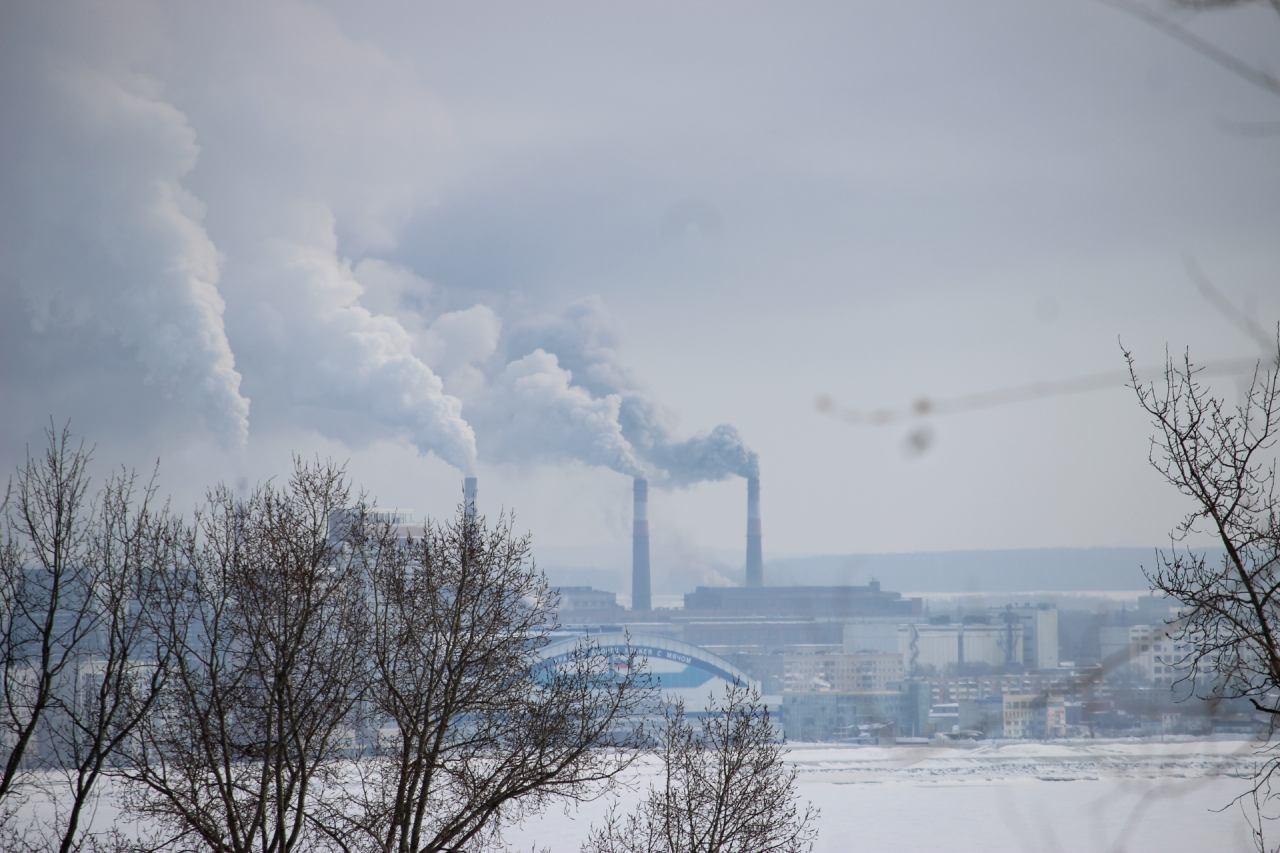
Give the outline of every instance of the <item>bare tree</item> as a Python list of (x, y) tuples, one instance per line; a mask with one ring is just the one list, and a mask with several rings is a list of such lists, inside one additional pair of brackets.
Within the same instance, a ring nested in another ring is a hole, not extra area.
[(558, 599), (530, 556), (530, 537), (514, 534), (511, 517), (503, 516), (492, 526), (465, 505), (451, 523), (426, 525), (420, 538), (378, 545), (394, 557), (370, 562), (368, 581), (372, 607), (369, 700), (377, 733), (371, 753), (356, 766), (361, 780), (346, 817), (331, 824), (356, 847), (386, 851), (432, 851), (474, 849), (494, 841), (503, 823), (542, 809), (551, 799), (574, 800), (596, 795), (633, 760), (640, 733), (636, 712), (652, 697), (634, 652), (615, 662), (586, 640), (553, 668), (539, 659), (553, 632)]
[(154, 642), (143, 615), (154, 602), (155, 583), (170, 556), (172, 524), (166, 507), (155, 508), (154, 478), (141, 489), (133, 472), (118, 471), (92, 500), (88, 500), (90, 453), (64, 429), (48, 429), (45, 453), (19, 470), (5, 517), (0, 567), (4, 590), (0, 643), (4, 664), (4, 728), (8, 744), (1, 800), (16, 794), (22, 768), (42, 769), (42, 795), (51, 800), (53, 819), (42, 823), (29, 816), (5, 841), (11, 846), (28, 844), (65, 851), (82, 846), (87, 839), (80, 821), (96, 795), (100, 780), (153, 702), (165, 675), (166, 651)]
[(170, 845), (181, 839), (212, 851), (271, 853), (324, 846), (329, 837), (317, 819), (333, 789), (336, 761), (349, 751), (361, 690), (368, 631), (359, 559), (368, 549), (348, 547), (364, 530), (362, 511), (350, 515), (343, 542), (330, 536), (329, 521), (351, 498), (343, 469), (332, 464), (295, 462), (293, 474), (284, 486), (266, 485), (240, 500), (225, 486), (213, 489), (180, 546), (180, 560), (166, 579), (153, 616), (153, 630), (175, 648), (165, 688), (126, 754), (127, 807), (166, 830)]
[[(1168, 357), (1162, 385), (1139, 381), (1131, 353), (1125, 352), (1138, 401), (1154, 422), (1150, 461), (1168, 483), (1189, 499), (1192, 508), (1172, 532), (1170, 548), (1159, 555), (1157, 567), (1146, 573), (1151, 586), (1180, 604), (1179, 617), (1168, 627), (1172, 637), (1190, 650), (1176, 663), (1187, 671), (1182, 681), (1204, 699), (1245, 698), (1274, 725), (1280, 718), (1280, 503), (1277, 492), (1275, 445), (1280, 423), (1280, 334), (1273, 363), (1259, 366), (1239, 405), (1229, 406), (1201, 382), (1200, 371), (1187, 355), (1177, 362)], [(1271, 797), (1271, 780), (1280, 765), (1274, 746), (1255, 776), (1252, 792), (1263, 806)], [(1188, 546), (1189, 536), (1209, 534), (1222, 549), (1220, 557)]]
[(723, 696), (695, 723), (687, 719), (682, 702), (668, 710), (658, 749), (662, 764), (660, 784), (652, 786), (638, 809), (624, 817), (613, 809), (603, 826), (594, 829), (584, 849), (585, 853), (785, 853), (810, 850), (816, 837), (817, 811), (810, 805), (800, 803), (796, 787), (796, 771), (785, 764), (783, 745), (778, 739), (757, 690), (739, 682), (727, 687)]
[(90, 597), (88, 530), (84, 522), (89, 508), (89, 449), (74, 443), (68, 427), (57, 431), (51, 426), (47, 431), (47, 448), (39, 459), (30, 456), (7, 491), (0, 530), (0, 656), (0, 733), (5, 751), (0, 776), (0, 809), (12, 808), (14, 798), (20, 795), (27, 770), (50, 757), (37, 738), (45, 717), (56, 702), (56, 690), (65, 673), (74, 669), (76, 652), (94, 629)]
[[(515, 536), (507, 516), (492, 527), (468, 509), (447, 525), (428, 525), (420, 538), (398, 539), (390, 525), (374, 525), (337, 465), (296, 461), (292, 478), (239, 499), (226, 486), (212, 489), (190, 525), (154, 506), (155, 489), (126, 472), (111, 478), (95, 503), (87, 501), (87, 454), (64, 433), (51, 434), (48, 453), (20, 471), (7, 512), (3, 544), (6, 797), (10, 813), (26, 769), (59, 770), (66, 783), (53, 793), (57, 826), (24, 839), (43, 849), (147, 843), (227, 851), (474, 849), (495, 841), (504, 822), (541, 809), (551, 800), (576, 800), (600, 794), (634, 758), (652, 691), (634, 652), (615, 659), (587, 640), (550, 665), (541, 654), (553, 637), (558, 599), (530, 558), (530, 538)], [(106, 773), (116, 776), (141, 829), (91, 837), (81, 824), (99, 781)]]
[(87, 551), (91, 585), (86, 594), (92, 614), (92, 632), (78, 653), (74, 678), (60, 692), (55, 724), (46, 726), (55, 764), (66, 783), (66, 799), (54, 787), (52, 793), (63, 814), (58, 822), (60, 853), (81, 847), (87, 839), (80, 822), (97, 791), (98, 783), (117, 761), (121, 749), (149, 713), (165, 682), (173, 646), (152, 633), (148, 613), (161, 602), (162, 576), (173, 564), (177, 525), (164, 506), (156, 508), (154, 478), (139, 490), (135, 474), (123, 470), (109, 479), (97, 499)]

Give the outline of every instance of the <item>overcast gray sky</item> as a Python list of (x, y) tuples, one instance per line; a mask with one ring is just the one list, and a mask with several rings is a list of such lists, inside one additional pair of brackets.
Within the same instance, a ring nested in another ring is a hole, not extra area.
[[(486, 507), (513, 506), (547, 553), (626, 561), (631, 470), (696, 482), (653, 493), (654, 555), (734, 554), (744, 538), (743, 446), (760, 454), (767, 553), (1156, 544), (1176, 519), (1180, 504), (1145, 466), (1147, 425), (1123, 388), (931, 419), (927, 450), (911, 451), (907, 427), (850, 426), (815, 410), (818, 394), (863, 409), (1122, 368), (1117, 338), (1152, 366), (1168, 345), (1208, 360), (1256, 355), (1259, 347), (1211, 308), (1185, 272), (1188, 256), (1264, 328), (1280, 321), (1280, 101), (1131, 18), (1094, 1), (967, 3), (647, 4), (242, 4), (216, 13), (201, 4), (5, 4), (0, 13), (0, 394), (0, 461), (11, 467), (51, 414), (96, 441), (101, 462), (161, 460), (164, 486), (186, 504), (213, 478), (257, 480), (287, 468), (289, 451), (339, 456), (380, 502), (440, 514), (458, 498), (459, 469), (476, 466)], [(1280, 20), (1265, 2), (1226, 12), (1184, 14), (1149, 0), (1207, 38), (1265, 69), (1280, 58)], [(730, 423), (701, 445), (680, 442)]]

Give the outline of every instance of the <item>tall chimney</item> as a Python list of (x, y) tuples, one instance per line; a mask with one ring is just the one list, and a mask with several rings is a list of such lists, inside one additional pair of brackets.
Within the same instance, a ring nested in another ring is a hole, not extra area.
[(476, 476), (468, 476), (464, 478), (463, 491), (463, 496), (464, 514), (468, 517), (472, 517), (476, 516), (478, 491), (478, 482)]
[(751, 474), (747, 480), (747, 538), (746, 561), (746, 587), (758, 587), (763, 585), (763, 570), (760, 501), (760, 484), (758, 474)]
[(652, 610), (648, 520), (647, 515), (647, 479), (635, 478), (634, 483), (633, 559), (632, 574), (632, 611), (647, 611)]

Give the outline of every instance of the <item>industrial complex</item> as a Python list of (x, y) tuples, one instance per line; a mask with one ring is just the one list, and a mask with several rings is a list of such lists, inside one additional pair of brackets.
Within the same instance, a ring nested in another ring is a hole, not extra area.
[[(648, 481), (634, 478), (630, 608), (621, 605), (615, 592), (584, 586), (559, 586), (558, 641), (545, 651), (549, 663), (585, 634), (622, 655), (627, 647), (638, 649), (669, 700), (679, 699), (695, 714), (729, 681), (745, 679), (761, 688), (783, 732), (791, 739), (881, 743), (917, 739), (1033, 738), (1253, 728), (1250, 709), (1219, 706), (1211, 719), (1202, 713), (1203, 705), (1175, 704), (1168, 688), (1179, 675), (1186, 651), (1171, 639), (1164, 622), (1171, 612), (1160, 602), (1146, 599), (1136, 608), (1082, 622), (1077, 612), (1064, 622), (1056, 605), (1042, 601), (968, 605), (953, 610), (931, 611), (924, 599), (886, 590), (875, 580), (863, 585), (768, 585), (763, 554), (760, 477), (754, 472), (746, 478), (746, 532), (743, 586), (699, 586), (683, 595), (683, 607), (654, 607)], [(464, 486), (466, 506), (473, 512), (477, 494), (475, 477)]]

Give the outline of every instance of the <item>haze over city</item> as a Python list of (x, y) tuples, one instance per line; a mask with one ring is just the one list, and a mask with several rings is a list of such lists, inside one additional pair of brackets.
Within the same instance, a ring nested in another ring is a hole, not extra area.
[[(212, 477), (254, 481), (282, 471), (290, 451), (349, 459), (351, 473), (383, 503), (437, 513), (457, 502), (460, 472), (473, 455), (488, 497), (516, 510), (548, 554), (571, 563), (626, 562), (630, 482), (616, 472), (641, 458), (610, 394), (635, 393), (664, 418), (677, 442), (730, 423), (762, 461), (767, 554), (1159, 544), (1181, 504), (1145, 466), (1146, 421), (1118, 379), (1112, 388), (885, 427), (851, 426), (816, 410), (819, 395), (864, 410), (1122, 369), (1118, 338), (1147, 366), (1188, 345), (1202, 361), (1256, 357), (1259, 349), (1199, 293), (1184, 264), (1190, 256), (1232, 302), (1267, 326), (1279, 315), (1280, 171), (1265, 125), (1275, 102), (1222, 69), (1104, 3), (857, 6), (817, 3), (800, 16), (779, 8), (493, 9), (293, 3), (234, 7), (212, 19), (191, 8), (87, 4), (70, 17), (53, 8), (11, 7), (4, 14), (3, 131), (0, 340), (5, 406), (0, 447), (10, 466), (47, 418), (68, 419), (110, 457), (143, 464), (159, 456), (164, 487), (189, 504)], [(742, 482), (735, 477), (662, 490), (652, 507), (655, 548), (727, 559), (742, 548)], [(1247, 57), (1270, 55), (1273, 23), (1258, 6), (1197, 18), (1197, 30)], [(518, 383), (536, 402), (506, 403)]]

